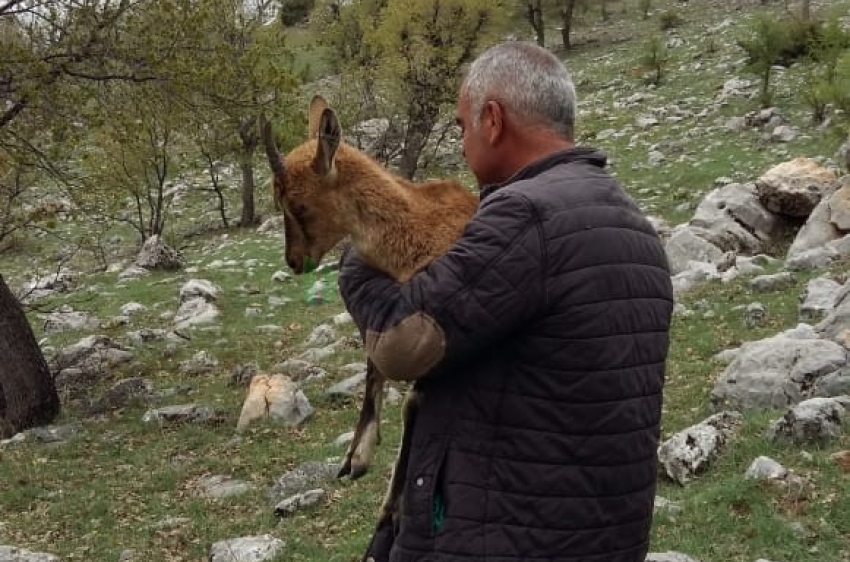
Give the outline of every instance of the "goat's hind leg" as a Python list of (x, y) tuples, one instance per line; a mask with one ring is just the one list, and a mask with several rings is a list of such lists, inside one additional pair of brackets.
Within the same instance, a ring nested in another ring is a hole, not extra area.
[(385, 379), (378, 371), (371, 360), (367, 360), (366, 384), (363, 403), (360, 410), (359, 418), (352, 441), (345, 456), (344, 461), (337, 475), (338, 479), (348, 475), (353, 481), (365, 475), (373, 459), (377, 445), (380, 444), (380, 418), (384, 395)]
[(397, 534), (402, 508), (402, 496), (404, 488), (406, 475), (408, 471), (410, 453), (415, 422), (420, 408), (422, 396), (414, 387), (408, 391), (403, 407), (402, 428), (402, 437), (399, 449), (393, 468), (389, 485), (379, 513), (379, 527), (391, 524)]

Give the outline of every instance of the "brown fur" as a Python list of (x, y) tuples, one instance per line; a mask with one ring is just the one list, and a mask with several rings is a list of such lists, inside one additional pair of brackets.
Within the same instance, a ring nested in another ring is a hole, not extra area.
[[(328, 251), (348, 235), (359, 254), (367, 263), (400, 281), (406, 281), (452, 245), (477, 208), (479, 199), (454, 180), (437, 180), (416, 184), (391, 173), (367, 155), (341, 141), (341, 130), (336, 116), (319, 95), (310, 104), (308, 140), (281, 159), (273, 140), (269, 123), (264, 124), (263, 139), (273, 174), (273, 192), (276, 204), (285, 214), (286, 261), (297, 275), (303, 272), (305, 255), (318, 264)], [(366, 473), (380, 439), (379, 424), (385, 379), (369, 361), (367, 371), (366, 393), (354, 437), (339, 474), (356, 478)], [(402, 441), (380, 517), (382, 524), (394, 520), (398, 513), (404, 474), (406, 470), (412, 426), (421, 397), (413, 386), (404, 404)]]

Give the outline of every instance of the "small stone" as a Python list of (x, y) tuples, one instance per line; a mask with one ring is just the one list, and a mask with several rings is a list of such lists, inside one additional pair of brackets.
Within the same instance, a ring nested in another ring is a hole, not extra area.
[(276, 505), (274, 511), (278, 517), (287, 517), (304, 508), (313, 506), (324, 500), (326, 496), (326, 492), (321, 489), (313, 489), (290, 497), (283, 500)]
[(262, 562), (272, 560), (281, 553), (285, 545), (283, 541), (270, 535), (263, 535), (259, 536), (243, 537), (217, 542), (212, 545), (208, 562)]
[(654, 503), (654, 512), (664, 514), (670, 519), (674, 519), (683, 512), (681, 504), (669, 500), (661, 496), (656, 496)]
[(781, 273), (766, 275), (761, 275), (750, 280), (750, 286), (759, 291), (774, 291), (783, 289), (791, 286), (795, 283), (795, 278), (793, 272), (779, 272)]
[(194, 404), (186, 404), (170, 406), (158, 409), (149, 410), (143, 415), (142, 420), (145, 423), (157, 422), (161, 424), (194, 423), (205, 423), (214, 420), (216, 416), (214, 410), (209, 406)]
[(11, 546), (0, 545), (0, 562), (60, 562), (59, 558), (51, 554), (35, 552)]
[(364, 372), (351, 376), (327, 389), (325, 393), (328, 398), (348, 398), (353, 397), (356, 393), (358, 388), (365, 383), (366, 377), (366, 373)]
[(199, 490), (199, 496), (208, 498), (221, 499), (244, 494), (251, 490), (251, 486), (246, 482), (223, 475), (214, 475), (200, 479), (197, 483)]
[(757, 302), (748, 305), (746, 309), (745, 323), (748, 327), (752, 328), (760, 326), (764, 324), (766, 317), (766, 311), (764, 305)]
[(765, 480), (776, 479), (776, 480), (785, 478), (788, 474), (788, 470), (776, 461), (768, 457), (760, 456), (754, 460), (745, 473), (745, 477), (751, 479)]
[(281, 270), (277, 270), (272, 276), (272, 280), (278, 282), (284, 282), (292, 279), (292, 275), (289, 273)]

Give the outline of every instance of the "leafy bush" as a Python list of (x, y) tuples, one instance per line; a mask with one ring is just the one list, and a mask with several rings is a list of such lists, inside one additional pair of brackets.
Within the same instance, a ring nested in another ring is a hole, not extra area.
[[(789, 66), (797, 60), (808, 58), (823, 62), (828, 59), (834, 60), (837, 54), (850, 47), (850, 34), (844, 30), (837, 19), (826, 23), (821, 21), (807, 21), (795, 19), (776, 20), (763, 16), (753, 21), (748, 38), (739, 40), (738, 44), (744, 49), (751, 61), (757, 58), (763, 58), (769, 55), (769, 62), (773, 65)], [(766, 45), (770, 46), (770, 52), (763, 50)]]
[(833, 95), (832, 86), (826, 81), (817, 79), (812, 77), (806, 81), (805, 86), (802, 91), (803, 98), (810, 108), (812, 113), (812, 122), (815, 124), (820, 124), (824, 122), (826, 118), (826, 110), (830, 100)]
[(659, 23), (661, 31), (666, 31), (681, 26), (684, 22), (684, 21), (676, 10), (667, 10), (660, 15)]
[(779, 61), (783, 50), (787, 47), (789, 38), (787, 26), (779, 22), (764, 16), (754, 19), (750, 29), (750, 37), (738, 41), (739, 46), (746, 52), (747, 56), (746, 66), (749, 71), (759, 76), (761, 80), (760, 102), (764, 106), (770, 105), (772, 98), (770, 90), (770, 80), (773, 66)]
[(839, 20), (835, 19), (823, 25), (809, 47), (812, 60), (825, 66), (826, 79), (830, 82), (834, 82), (836, 78), (836, 71), (839, 60), (850, 47), (850, 32), (845, 31)]
[(789, 21), (776, 23), (784, 28), (785, 37), (783, 46), (775, 63), (784, 66), (789, 66), (797, 60), (811, 55), (813, 46), (817, 44), (822, 34), (823, 26), (822, 22), (793, 19)]
[(309, 15), (315, 6), (315, 0), (283, 0), (281, 4), (280, 16), (282, 24), (287, 27), (302, 23), (308, 19)]
[(838, 62), (835, 81), (831, 82), (828, 95), (829, 101), (835, 108), (846, 125), (850, 125), (850, 53)]
[(652, 72), (648, 80), (649, 83), (658, 86), (662, 81), (664, 70), (669, 59), (665, 42), (662, 37), (654, 36), (645, 44), (644, 51), (640, 61), (643, 68)]
[(846, 83), (847, 69), (841, 69), (840, 65), (845, 64), (850, 46), (850, 33), (846, 32), (838, 20), (833, 20), (820, 27), (815, 37), (808, 46), (811, 65), (807, 68), (802, 95), (812, 111), (813, 123), (822, 123), (826, 118), (827, 106), (831, 104), (842, 113), (846, 113), (845, 108), (850, 109), (850, 84)]

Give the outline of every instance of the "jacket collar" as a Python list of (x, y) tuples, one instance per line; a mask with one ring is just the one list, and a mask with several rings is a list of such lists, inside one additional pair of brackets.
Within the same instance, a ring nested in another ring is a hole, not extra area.
[(559, 151), (533, 162), (520, 170), (503, 182), (483, 185), (480, 189), (480, 200), (483, 200), (499, 189), (515, 182), (532, 178), (558, 165), (579, 161), (583, 161), (602, 168), (606, 165), (607, 157), (605, 153), (589, 147), (575, 147)]

